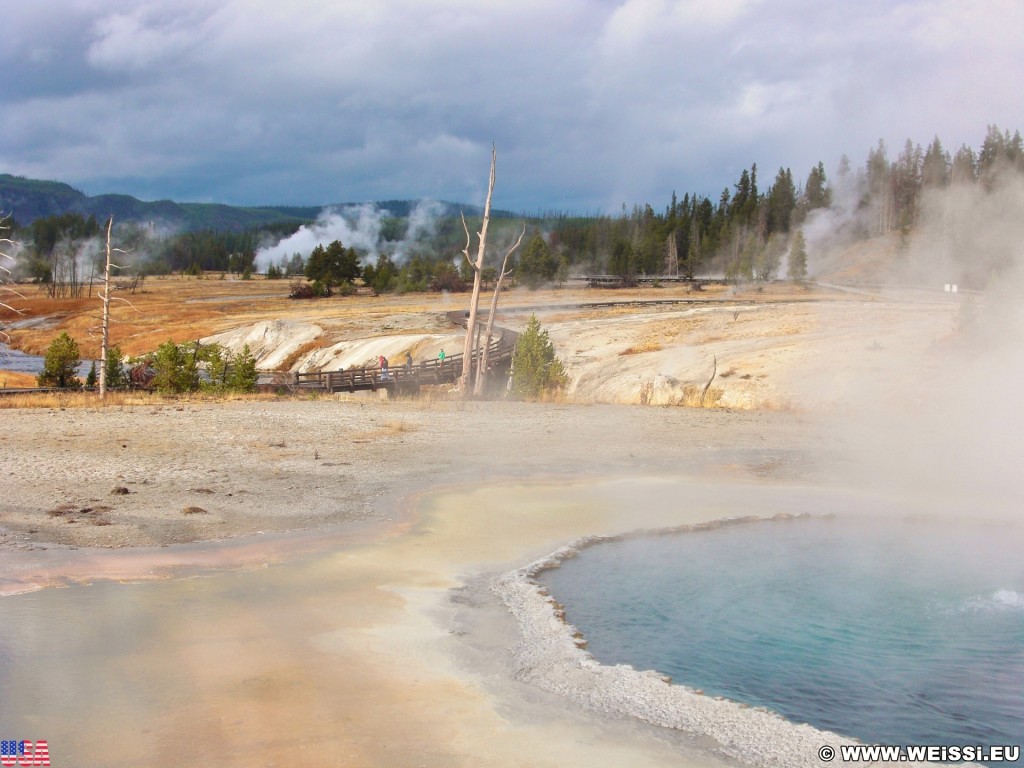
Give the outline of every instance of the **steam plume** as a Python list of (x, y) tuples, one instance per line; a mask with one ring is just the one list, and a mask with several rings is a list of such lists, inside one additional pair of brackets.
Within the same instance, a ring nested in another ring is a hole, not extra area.
[(437, 220), (444, 212), (444, 205), (431, 199), (418, 202), (409, 215), (406, 234), (400, 242), (386, 242), (382, 236), (384, 220), (391, 215), (389, 211), (369, 204), (340, 208), (328, 208), (322, 211), (314, 223), (300, 227), (298, 231), (274, 244), (260, 248), (256, 255), (257, 269), (264, 270), (272, 263), (277, 263), (298, 253), (305, 257), (318, 245), (326, 245), (335, 240), (360, 252), (365, 260), (373, 261), (379, 253), (387, 253), (398, 263), (404, 260), (410, 246), (422, 238), (434, 234)]

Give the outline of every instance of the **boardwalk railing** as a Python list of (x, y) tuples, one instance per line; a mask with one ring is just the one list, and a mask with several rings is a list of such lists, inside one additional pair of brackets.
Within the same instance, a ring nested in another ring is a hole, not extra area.
[(599, 274), (592, 275), (580, 275), (569, 277), (566, 282), (574, 284), (584, 283), (590, 287), (603, 288), (616, 288), (628, 286), (649, 285), (664, 283), (681, 283), (695, 285), (699, 289), (705, 286), (722, 283), (724, 279), (718, 278), (697, 278), (675, 275), (636, 275), (625, 277), (619, 275)]
[[(296, 372), (293, 376), (293, 386), (299, 390), (335, 392), (349, 392), (384, 389), (400, 392), (416, 391), (421, 385), (453, 383), (462, 376), (465, 355), (459, 353), (440, 359), (428, 360), (408, 366), (390, 366), (386, 374), (380, 367), (368, 367), (337, 371)], [(493, 370), (505, 367), (511, 360), (519, 333), (503, 328), (494, 328), (488, 356), (488, 368)], [(453, 323), (465, 327), (467, 320), (465, 311), (447, 313)], [(474, 369), (479, 363), (483, 353), (481, 348), (475, 352), (473, 358)]]

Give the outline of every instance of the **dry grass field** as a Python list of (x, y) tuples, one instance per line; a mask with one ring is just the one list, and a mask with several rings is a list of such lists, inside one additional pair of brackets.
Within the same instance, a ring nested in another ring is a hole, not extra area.
[[(112, 339), (129, 355), (145, 354), (167, 340), (182, 342), (209, 336), (269, 318), (321, 324), (336, 334), (406, 332), (434, 329), (434, 315), (468, 306), (468, 294), (418, 294), (374, 296), (362, 289), (356, 296), (313, 300), (293, 300), (288, 297), (289, 281), (245, 280), (208, 275), (202, 278), (172, 276), (147, 278), (135, 292), (115, 291), (112, 305)], [(101, 307), (97, 295), (79, 299), (49, 299), (42, 290), (24, 287), (25, 300), (18, 300), (16, 306), (25, 313), (20, 317), (1, 309), (0, 320), (11, 324), (12, 347), (27, 353), (42, 354), (54, 336), (62, 329), (78, 340), (85, 359), (98, 355), (99, 343), (96, 328)], [(780, 284), (767, 291), (743, 290), (716, 285), (696, 293), (687, 286), (614, 290), (590, 289), (512, 290), (504, 293), (499, 310), (592, 302), (647, 300), (683, 298), (712, 302), (724, 300), (789, 301), (813, 298), (813, 292), (801, 287)], [(625, 307), (605, 310), (605, 316), (634, 315), (637, 308)], [(559, 316), (574, 319), (580, 313), (567, 311)]]
[[(147, 278), (136, 292), (116, 291), (112, 305), (112, 339), (127, 355), (139, 355), (151, 351), (167, 340), (183, 342), (212, 335), (267, 318), (274, 318), (368, 327), (394, 313), (426, 313), (436, 297), (411, 296), (379, 299), (363, 296), (312, 301), (297, 301), (288, 299), (288, 281), (224, 279), (209, 275), (201, 279), (175, 276)], [(42, 354), (54, 336), (63, 329), (78, 340), (84, 357), (91, 358), (98, 354), (99, 338), (95, 332), (101, 307), (98, 297), (52, 300), (40, 291), (29, 289), (16, 306), (26, 314), (18, 318), (7, 312), (2, 319), (16, 324), (10, 332), (13, 347), (30, 354)]]
[[(581, 403), (629, 403), (758, 409), (786, 409), (842, 395), (829, 384), (838, 364), (859, 369), (875, 365), (899, 347), (901, 362), (915, 363), (954, 328), (957, 306), (940, 295), (906, 301), (886, 295), (782, 283), (746, 287), (714, 285), (698, 291), (685, 284), (617, 290), (578, 288), (505, 291), (499, 309), (499, 324), (518, 330), (536, 312), (570, 375), (562, 400)], [(468, 307), (468, 294), (357, 295), (316, 300), (291, 300), (287, 281), (243, 280), (209, 275), (203, 278), (178, 277), (148, 278), (137, 292), (120, 291), (114, 304), (111, 338), (129, 357), (148, 353), (167, 340), (179, 342), (211, 338), (236, 351), (248, 344), (263, 371), (336, 370), (374, 364), (378, 354), (401, 360), (408, 351), (416, 360), (431, 359), (444, 347), (450, 353), (461, 350), (464, 337), (444, 313)], [(24, 316), (4, 315), (13, 348), (40, 356), (59, 331), (66, 331), (78, 341), (85, 360), (99, 355), (99, 298), (53, 300), (31, 289), (20, 304)], [(31, 385), (25, 376), (4, 371), (0, 361), (0, 380), (10, 387)], [(708, 380), (714, 375), (713, 384), (701, 398)]]

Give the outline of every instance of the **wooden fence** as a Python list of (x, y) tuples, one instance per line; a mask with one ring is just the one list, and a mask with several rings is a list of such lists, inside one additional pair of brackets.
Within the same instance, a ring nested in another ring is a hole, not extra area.
[[(422, 361), (411, 366), (401, 365), (390, 367), (386, 373), (379, 367), (367, 367), (338, 371), (297, 372), (292, 375), (294, 388), (301, 391), (347, 392), (384, 389), (401, 393), (417, 391), (421, 385), (453, 383), (462, 376), (465, 355), (459, 353), (440, 359)], [(507, 367), (511, 360), (519, 333), (503, 328), (495, 328), (488, 355), (488, 367), (492, 372)], [(448, 318), (458, 325), (466, 326), (465, 312), (448, 312)], [(473, 363), (474, 369), (478, 365), (482, 356), (482, 349), (474, 353)]]

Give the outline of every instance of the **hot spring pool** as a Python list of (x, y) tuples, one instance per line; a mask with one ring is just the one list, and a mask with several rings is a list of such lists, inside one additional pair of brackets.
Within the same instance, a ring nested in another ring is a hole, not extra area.
[(566, 606), (566, 620), (582, 631), (595, 658), (605, 664), (626, 664), (671, 675), (677, 683), (752, 705), (768, 707), (790, 719), (873, 743), (991, 745), (1024, 743), (1024, 539), (1020, 525), (965, 526), (924, 522), (839, 518), (813, 518), (743, 524), (677, 534), (631, 537), (595, 545), (538, 578), (556, 600)]

